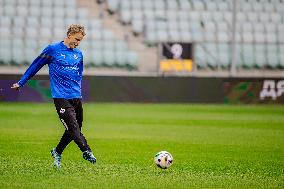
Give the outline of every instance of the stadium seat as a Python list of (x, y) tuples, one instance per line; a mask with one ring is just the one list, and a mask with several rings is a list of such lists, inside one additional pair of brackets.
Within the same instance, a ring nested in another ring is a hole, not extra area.
[(24, 50), (24, 59), (23, 59), (26, 64), (31, 64), (35, 58), (36, 58), (38, 54), (37, 54), (36, 50), (27, 48), (25, 49)]
[(191, 5), (189, 1), (180, 0), (182, 1), (179, 1), (180, 5), (180, 9), (183, 10), (188, 11), (189, 9), (190, 11), (192, 7), (191, 6)]
[(143, 31), (143, 20), (139, 20), (137, 19), (132, 21), (133, 32), (136, 34), (141, 34)]
[(212, 15), (213, 19), (216, 23), (221, 22), (225, 20), (224, 18), (224, 14), (223, 16), (222, 12), (216, 11), (212, 13)]
[(0, 60), (2, 64), (10, 64), (10, 63), (12, 60), (12, 54), (11, 49), (5, 48), (1, 48), (0, 46)]
[(266, 3), (262, 3), (263, 7), (263, 10), (268, 13), (273, 12), (275, 9), (274, 4), (273, 4), (269, 2), (264, 2)]
[(39, 32), (38, 32), (37, 28), (29, 27), (25, 29), (25, 36), (27, 40), (32, 40), (36, 41), (37, 40), (39, 36)]
[(126, 0), (122, 1), (121, 0), (120, 9), (124, 11), (125, 9), (130, 10), (131, 6), (130, 1)]
[(212, 1), (205, 1), (205, 4), (206, 10), (210, 11), (214, 11), (218, 10), (218, 7), (216, 2)]
[(11, 29), (8, 27), (0, 27), (0, 37), (3, 38), (10, 38), (12, 35)]
[(268, 52), (267, 54), (267, 58), (268, 66), (272, 68), (273, 69), (274, 69), (278, 67), (279, 67), (279, 58), (276, 52)]
[(191, 33), (187, 31), (181, 31), (181, 32), (180, 36), (181, 34), (180, 39), (182, 39), (183, 43), (184, 42), (192, 43), (193, 41)]
[(277, 33), (277, 41), (280, 43), (284, 43), (284, 35), (281, 33)]
[(1, 28), (6, 27), (10, 28), (12, 25), (12, 19), (10, 17), (6, 16), (1, 16), (0, 23)]
[(87, 19), (88, 17), (88, 13), (89, 15), (88, 10), (89, 9), (81, 8), (77, 8), (76, 12), (77, 14), (77, 18), (80, 19)]
[(53, 19), (54, 21), (53, 22), (53, 26), (54, 26), (53, 30), (56, 28), (60, 29), (58, 30), (63, 30), (63, 29), (62, 25), (63, 27), (65, 23), (64, 24), (64, 19)]
[(104, 61), (103, 59), (103, 55), (101, 51), (97, 51), (95, 52), (91, 52), (92, 60), (93, 61), (95, 66), (99, 67), (103, 66)]
[(201, 11), (205, 10), (205, 6), (203, 2), (201, 1), (192, 1), (192, 5), (193, 9), (197, 11)]
[(201, 18), (201, 15), (196, 11), (192, 11), (188, 13), (189, 17), (188, 15), (190, 21), (194, 22), (198, 22)]
[[(66, 0), (68, 1), (65, 0), (65, 4), (64, 4), (67, 9), (76, 7), (77, 5), (77, 1), (75, 0)], [(54, 8), (55, 7), (59, 6), (57, 4), (53, 4)], [(57, 0), (54, 0), (54, 3), (58, 3)]]
[(249, 2), (242, 1), (240, 4), (240, 10), (243, 12), (251, 12), (252, 11), (252, 7), (253, 5)]
[(128, 51), (127, 58), (127, 64), (132, 68), (137, 68), (138, 62), (138, 57), (137, 53), (136, 53), (133, 51)]
[(53, 12), (51, 7), (46, 7), (42, 9), (41, 10), (41, 14), (42, 18), (49, 19), (51, 19), (52, 15), (53, 17)]
[(229, 24), (233, 23), (232, 22), (232, 12), (224, 11), (223, 14), (224, 21), (225, 21)]
[(69, 7), (67, 12), (66, 10), (65, 13), (65, 19), (76, 19), (77, 17), (76, 12), (76, 8), (74, 7)]
[(271, 43), (274, 44), (277, 42), (277, 35), (274, 33), (268, 33), (265, 35), (265, 39), (266, 43), (271, 44)]
[(243, 23), (242, 23), (241, 27), (241, 31), (244, 33), (249, 33), (253, 34), (253, 26), (251, 22), (245, 22)]
[(160, 0), (151, 1), (154, 3), (154, 9), (156, 10), (160, 9), (164, 9), (165, 11), (166, 4), (165, 6), (165, 1), (161, 0)]
[(177, 30), (172, 30), (174, 29), (170, 30), (169, 29), (168, 36), (169, 34), (169, 39), (168, 40), (172, 42), (179, 42), (180, 41), (180, 37), (181, 35), (179, 31)]
[(12, 60), (13, 64), (19, 65), (23, 65), (24, 63), (24, 58), (22, 58), (26, 56), (25, 55), (23, 49), (24, 48), (17, 47), (13, 47), (12, 50)]
[(10, 4), (11, 5), (7, 4), (9, 5), (4, 5), (3, 9), (4, 7), (4, 15), (7, 16), (12, 17), (16, 15), (16, 9), (13, 7), (15, 6), (13, 6)]
[(230, 40), (230, 38), (227, 32), (226, 32), (221, 31), (217, 33), (217, 41), (221, 43), (224, 42), (229, 42)]
[(219, 63), (222, 68), (228, 68), (230, 64), (230, 57), (228, 52), (219, 52), (218, 55), (218, 62), (221, 62)]
[(40, 7), (41, 1), (39, 0), (29, 0), (30, 6), (36, 7)]
[(263, 5), (261, 3), (257, 2), (255, 2), (252, 7), (253, 11), (256, 12), (262, 12), (263, 10)]
[(127, 63), (127, 53), (126, 55), (125, 51), (116, 51), (115, 53), (115, 57), (116, 63), (118, 67), (124, 67)]
[(24, 37), (25, 33), (23, 28), (19, 27), (13, 27), (12, 30), (12, 35), (18, 37)]
[(166, 6), (168, 10), (177, 11), (179, 8), (178, 2), (177, 1), (167, 0), (166, 1)]
[(81, 49), (83, 50), (84, 62), (83, 61), (84, 66), (88, 68), (94, 66), (94, 62), (92, 56), (92, 52), (88, 49)]
[(119, 7), (119, 0), (109, 0), (107, 1), (108, 9), (109, 11), (113, 13), (118, 11)]
[(5, 48), (10, 49), (12, 46), (12, 40), (10, 38), (4, 37), (0, 37), (0, 42), (1, 40), (0, 47), (1, 48)]
[(106, 40), (113, 40), (114, 39), (114, 35), (112, 31), (107, 29), (104, 29), (102, 32), (102, 38)]
[[(20, 17), (24, 17), (28, 16), (28, 9), (24, 6), (18, 6), (16, 7), (17, 15)], [(21, 2), (27, 2), (25, 1), (18, 1)]]
[(259, 68), (262, 68), (267, 64), (266, 57), (265, 53), (256, 53), (256, 57), (255, 58), (256, 62), (256, 66)]
[(276, 12), (272, 12), (271, 14), (270, 12), (270, 21), (273, 23), (277, 23), (275, 24), (280, 23), (281, 23), (281, 15), (280, 14)]
[(129, 24), (131, 21), (131, 11), (129, 10), (123, 10), (125, 11), (121, 12), (120, 18), (122, 23), (125, 24)]
[(169, 33), (165, 30), (158, 30), (157, 33), (157, 38), (158, 42), (162, 43), (163, 42), (167, 42), (169, 37), (168, 34)]
[(131, 21), (136, 20), (143, 20), (143, 11), (142, 10), (138, 10), (135, 9), (131, 10)]
[(103, 62), (106, 66), (111, 67), (115, 66), (115, 60), (116, 62), (115, 55), (113, 52), (114, 51), (108, 50), (104, 50), (103, 53), (103, 60), (104, 60)]
[(216, 32), (211, 32), (213, 31), (209, 32), (205, 32), (204, 34), (204, 38), (206, 42), (216, 42), (217, 38), (216, 36)]
[(242, 41), (245, 43), (252, 43), (254, 41), (253, 34), (250, 32), (244, 32), (246, 33), (242, 33)]
[(151, 20), (155, 19), (155, 12), (152, 10), (148, 10), (150, 9), (146, 10), (143, 10), (143, 19), (144, 21)]
[(142, 2), (138, 0), (134, 0), (130, 1), (130, 3), (131, 9), (138, 10), (142, 10)]
[(52, 29), (54, 30), (53, 31), (52, 34), (53, 32), (53, 37), (55, 41), (59, 41), (63, 39), (66, 35), (66, 32), (62, 29), (59, 28), (61, 27), (56, 27)]
[(127, 43), (125, 41), (121, 40), (117, 40), (114, 44), (114, 49), (115, 47), (116, 51), (127, 51), (128, 47)]
[(229, 3), (226, 1), (219, 1), (217, 4), (218, 9), (220, 12), (229, 11), (231, 10), (229, 6)]
[(102, 50), (107, 51), (114, 51), (115, 47), (115, 43), (111, 40), (104, 40), (102, 43)]
[(254, 41), (257, 43), (264, 43), (265, 41), (265, 37), (264, 33), (262, 33), (258, 32), (254, 34)]
[(40, 7), (34, 6), (30, 6), (29, 8), (29, 12), (30, 16), (35, 17), (33, 18), (37, 18), (41, 16), (41, 9), (38, 8)]
[(92, 49), (94, 51), (100, 51), (103, 47), (101, 46), (103, 46), (101, 41), (97, 39), (90, 39), (88, 40), (89, 44), (88, 42), (88, 47)]
[(70, 3), (71, 7), (72, 6), (73, 6), (77, 5), (73, 3), (75, 2), (70, 0), (70, 2), (68, 0), (68, 3), (67, 2), (66, 4), (64, 0), (59, 1), (57, 0), (53, 0), (53, 4), (52, 2), (53, 7), (64, 7), (66, 5)]

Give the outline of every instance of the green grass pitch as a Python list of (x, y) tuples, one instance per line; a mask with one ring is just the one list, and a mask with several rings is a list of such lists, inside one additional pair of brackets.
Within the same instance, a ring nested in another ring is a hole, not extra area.
[[(61, 170), (54, 170), (53, 165), (53, 160), (50, 155), (50, 148), (55, 146), (65, 130), (58, 118), (52, 103), (44, 104), (20, 103), (0, 103), (0, 188), (24, 188), (28, 189), (55, 188), (82, 188), (86, 189), (101, 188), (284, 188), (284, 106), (257, 105), (252, 106), (240, 105), (211, 105), (151, 104), (84, 104), (84, 122), (83, 131), (98, 160), (97, 164), (93, 165), (82, 158), (82, 154), (73, 142), (64, 150)], [(153, 162), (154, 155), (161, 150), (168, 150), (174, 156), (174, 163), (169, 169), (163, 170), (158, 168)]]

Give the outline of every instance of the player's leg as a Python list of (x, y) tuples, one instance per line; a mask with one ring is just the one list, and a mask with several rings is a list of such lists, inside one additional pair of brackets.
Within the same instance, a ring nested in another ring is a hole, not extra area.
[(66, 130), (65, 132), (68, 132), (69, 135), (65, 135), (69, 140), (65, 141), (63, 141), (66, 145), (69, 141), (70, 144), (70, 138), (68, 137), (71, 136), (71, 142), (73, 139), (76, 144), (77, 144), (81, 151), (85, 151), (90, 149), (89, 148), (84, 138), (81, 134), (78, 122), (77, 122), (75, 109), (73, 105), (68, 101), (70, 100), (62, 99), (54, 99), (56, 107), (56, 109), (60, 119), (64, 126)]
[(95, 160), (96, 160), (93, 156), (85, 138), (81, 133), (79, 124), (77, 120), (78, 119), (76, 113), (77, 106), (74, 104), (74, 100), (58, 99), (54, 99), (55, 104), (57, 112), (61, 121), (65, 127), (65, 132), (60, 141), (56, 150), (57, 151), (62, 153), (62, 152), (67, 145), (73, 140), (77, 145), (83, 153), (83, 157), (86, 159), (84, 156), (84, 152), (88, 152), (86, 157), (89, 158), (86, 160), (92, 161), (90, 162), (95, 163), (94, 159)]
[(71, 136), (67, 130), (66, 129), (60, 140), (57, 146), (56, 145), (56, 149), (57, 153), (62, 154), (64, 150), (71, 141), (73, 140)]
[[(61, 160), (62, 156), (61, 155), (63, 151), (69, 143), (73, 140), (71, 136), (67, 130), (66, 129), (63, 135), (60, 140), (60, 141), (56, 147), (57, 148), (52, 148), (51, 153), (51, 154), (54, 159), (54, 167), (59, 168), (60, 168), (61, 164)], [(72, 105), (67, 101), (63, 99), (54, 99), (54, 104), (56, 109), (59, 116), (60, 118), (60, 113), (65, 112), (66, 107), (72, 107)]]
[[(71, 117), (71, 119), (75, 119), (76, 120), (75, 116), (70, 115), (69, 111), (70, 112), (74, 112), (74, 108), (71, 103), (67, 100), (63, 99), (54, 99), (54, 103), (58, 114), (61, 121), (65, 127), (66, 130), (65, 131), (58, 144), (56, 148), (54, 148), (51, 150), (51, 154), (54, 159), (54, 167), (59, 168), (60, 168), (61, 164), (61, 155), (63, 151), (66, 147), (73, 139), (73, 137), (68, 130), (68, 127), (65, 120), (70, 118), (67, 117)], [(77, 128), (79, 128), (78, 124), (77, 123)], [(78, 133), (81, 131), (77, 131)]]
[[(71, 136), (67, 130), (66, 129), (58, 144), (55, 149), (56, 152), (61, 155), (64, 150), (69, 143), (73, 140)], [(63, 99), (54, 99), (54, 104), (56, 109), (59, 116), (60, 118), (60, 114), (66, 111), (64, 110), (69, 107), (70, 108), (72, 108), (72, 106), (67, 100)]]
[[(87, 144), (87, 141), (85, 137), (84, 137), (82, 132), (83, 116), (83, 110), (82, 103), (80, 99), (75, 99), (74, 98), (73, 103), (75, 110), (76, 115), (76, 119), (79, 125), (80, 131), (80, 135), (81, 133), (82, 137), (85, 141)], [(90, 150), (90, 147), (89, 148)]]
[[(76, 119), (79, 125), (80, 131), (81, 131), (82, 124), (83, 118), (83, 113), (82, 104), (81, 107), (76, 104), (78, 103), (74, 103), (73, 100), (67, 100), (67, 103), (66, 100), (62, 101), (63, 100), (57, 100), (56, 98), (55, 102), (57, 103), (57, 113), (60, 106), (61, 107), (73, 107), (75, 111), (76, 115)], [(73, 140), (71, 135), (69, 133), (66, 129), (58, 144), (56, 148), (57, 153), (62, 154), (62, 153), (69, 143)], [(60, 114), (60, 109), (59, 112), (58, 114)], [(58, 102), (59, 101), (61, 102)]]
[[(74, 99), (74, 104), (73, 102), (75, 109), (76, 115), (76, 119), (79, 125), (81, 133), (80, 133), (83, 139), (85, 140), (85, 141), (87, 145), (87, 141), (85, 137), (83, 136), (82, 131), (83, 117), (83, 110), (82, 103), (80, 99)], [(83, 158), (91, 162), (92, 163), (96, 163), (96, 159), (93, 154), (89, 146), (88, 145), (89, 149), (89, 150), (83, 152)]]

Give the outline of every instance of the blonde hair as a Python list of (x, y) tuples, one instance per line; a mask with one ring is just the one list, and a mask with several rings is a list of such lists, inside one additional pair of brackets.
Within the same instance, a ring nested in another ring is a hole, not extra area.
[(73, 24), (69, 26), (67, 32), (67, 37), (70, 33), (71, 35), (73, 34), (80, 33), (84, 36), (86, 35), (84, 26), (76, 24)]

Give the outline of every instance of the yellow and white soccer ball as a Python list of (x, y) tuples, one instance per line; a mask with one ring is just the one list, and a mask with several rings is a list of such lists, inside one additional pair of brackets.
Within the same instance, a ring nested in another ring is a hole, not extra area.
[(159, 152), (155, 155), (154, 160), (155, 164), (160, 168), (165, 169), (169, 168), (173, 163), (173, 157), (169, 152), (165, 151), (161, 151)]

